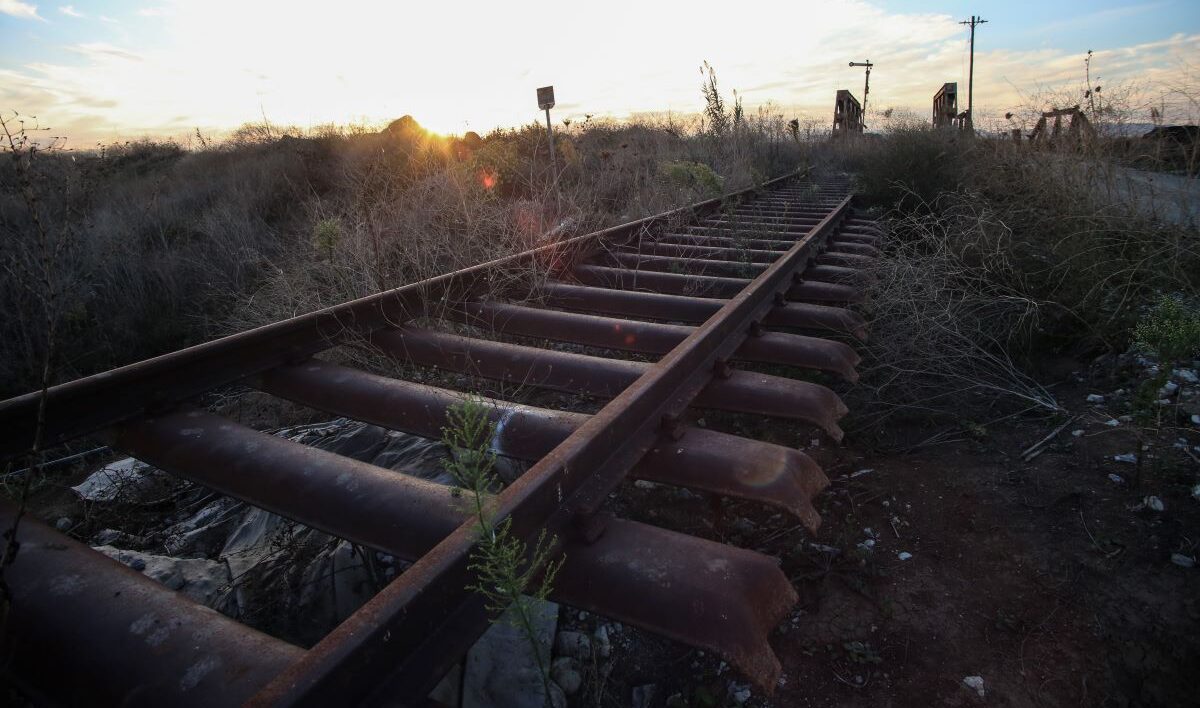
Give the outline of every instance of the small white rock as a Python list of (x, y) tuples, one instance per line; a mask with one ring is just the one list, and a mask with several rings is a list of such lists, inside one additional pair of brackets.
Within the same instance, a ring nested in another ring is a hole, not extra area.
[(1116, 419), (1110, 419), (1104, 423), (1107, 426), (1112, 427), (1116, 427), (1120, 425), (1120, 422)]
[(1190, 418), (1191, 422), (1195, 425), (1200, 425), (1200, 414), (1193, 414)]
[(1144, 505), (1154, 511), (1159, 512), (1164, 511), (1164, 505), (1160, 498), (1156, 496), (1147, 496), (1143, 501)]
[(583, 679), (577, 659), (569, 657), (559, 657), (553, 661), (550, 672), (552, 680), (561, 688), (566, 695), (573, 695), (578, 692), (582, 685)]
[(1109, 480), (1116, 484), (1123, 484), (1124, 480), (1122, 476), (1112, 473), (1108, 475)]
[(1092, 403), (1099, 404), (1104, 402), (1104, 396), (1097, 394), (1089, 394), (1086, 399), (1087, 403)]
[(984, 679), (980, 676), (968, 676), (963, 678), (963, 684), (976, 692), (979, 697), (984, 697), (986, 693), (984, 686)]
[(1198, 376), (1195, 370), (1189, 369), (1175, 369), (1172, 373), (1175, 378), (1177, 378), (1186, 383), (1193, 384), (1200, 383), (1200, 376)]
[(874, 468), (863, 468), (865, 469), (858, 470), (852, 473), (850, 476), (851, 479), (859, 477), (874, 472)]
[(593, 644), (600, 657), (605, 658), (609, 657), (611, 653), (611, 644), (607, 626), (601, 624), (593, 634)]
[(1082, 429), (1076, 429), (1071, 432), (1072, 437), (1080, 437), (1084, 435), (1085, 431)]
[(868, 539), (858, 544), (858, 548), (868, 551), (872, 551), (874, 548), (876, 543), (874, 539)]
[(1136, 454), (1132, 453), (1126, 453), (1122, 454), (1115, 455), (1113, 459), (1118, 462), (1128, 463), (1132, 464), (1136, 464), (1138, 459)]
[(1171, 553), (1171, 562), (1178, 566), (1186, 568), (1192, 568), (1195, 564), (1195, 558), (1179, 553)]
[(1178, 391), (1179, 385), (1174, 382), (1169, 381), (1160, 389), (1160, 395), (1164, 398), (1171, 396)]
[(645, 480), (635, 480), (634, 486), (639, 489), (650, 490), (655, 489), (657, 485), (651, 481)]
[(913, 557), (911, 553), (907, 552), (900, 552), (897, 556), (899, 560), (904, 561), (911, 559)]
[(1200, 484), (1198, 484), (1193, 486), (1191, 493), (1192, 497), (1198, 501), (1200, 501)]

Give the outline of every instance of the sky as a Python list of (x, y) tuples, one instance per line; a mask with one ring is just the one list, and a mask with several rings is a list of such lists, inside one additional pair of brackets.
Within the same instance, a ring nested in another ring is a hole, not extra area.
[[(830, 118), (835, 90), (846, 88), (861, 98), (864, 74), (847, 63), (872, 60), (870, 111), (891, 107), (928, 114), (931, 97), (944, 82), (957, 81), (965, 105), (968, 60), (966, 27), (958, 23), (974, 14), (989, 21), (976, 29), (975, 114), (996, 116), (1033, 103), (1046, 91), (1082, 91), (1086, 51), (1093, 50), (1093, 84), (1136, 86), (1143, 103), (1200, 81), (1200, 0), (939, 2), (931, 0), (804, 0), (543, 2), (430, 2), (164, 0), (71, 1), (0, 0), (0, 111), (30, 116), (75, 148), (137, 137), (221, 136), (242, 123), (266, 119), (277, 125), (378, 124), (409, 113), (430, 130), (460, 134), (541, 120), (534, 89), (552, 83), (556, 91), (555, 120), (589, 114), (619, 118), (642, 113), (692, 114), (702, 108), (700, 65), (709, 61), (724, 92), (736, 89), (750, 111), (764, 105), (789, 117)], [(1169, 95), (1167, 121), (1185, 121), (1194, 105)]]

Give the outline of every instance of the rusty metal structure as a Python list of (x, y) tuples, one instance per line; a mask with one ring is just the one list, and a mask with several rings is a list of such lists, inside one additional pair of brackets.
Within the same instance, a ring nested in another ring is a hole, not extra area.
[(851, 135), (859, 135), (864, 132), (863, 111), (859, 102), (848, 89), (837, 90), (835, 101), (834, 121), (832, 131), (832, 137), (836, 138)]
[[(36, 392), (0, 403), (0, 454), (12, 456), (85, 436), (99, 436), (118, 449), (180, 477), (359, 544), (412, 561), (412, 566), (308, 651), (243, 626), (28, 518), (19, 525), (19, 551), (4, 575), (10, 591), (6, 671), (33, 696), (55, 703), (214, 705), (418, 704), (490, 623), (484, 599), (468, 590), (476, 529), (448, 487), (256, 431), (198, 407), (196, 397), (231, 385), (246, 386), (329, 413), (436, 439), (463, 393), (334, 364), (320, 354), (364, 341), (404, 364), (561, 391), (607, 401), (591, 416), (485, 399), (491, 415), (506, 422), (493, 444), (499, 454), (532, 462), (525, 473), (493, 499), (496, 511), (522, 539), (547, 531), (566, 560), (555, 583), (553, 599), (715, 652), (767, 693), (772, 691), (781, 668), (766, 639), (797, 598), (775, 560), (763, 554), (612, 516), (603, 510), (606, 498), (628, 476), (776, 506), (813, 531), (821, 521), (811, 501), (829, 482), (816, 463), (798, 450), (689, 424), (697, 408), (752, 413), (814, 426), (836, 441), (845, 407), (835, 392), (819, 383), (757, 372), (740, 361), (822, 372), (853, 381), (858, 357), (849, 342), (865, 337), (864, 321), (849, 307), (863, 298), (864, 267), (878, 255), (874, 224), (856, 216), (846, 181), (813, 184), (795, 173), (745, 191), (560, 242), (50, 388), (43, 401)], [(0, 524), (10, 529), (15, 509), (0, 503)], [(547, 347), (547, 341), (577, 344), (569, 351)], [(529, 272), (544, 273), (544, 282), (530, 284)]]
[(957, 106), (957, 82), (950, 82), (944, 84), (933, 97), (932, 118), (934, 127), (942, 128), (957, 127), (956, 121), (959, 117)]
[[(1050, 145), (1054, 146), (1067, 145), (1076, 147), (1096, 138), (1096, 131), (1078, 105), (1063, 109), (1054, 109), (1042, 113), (1034, 129), (1028, 137), (1030, 142), (1037, 145)], [(1064, 134), (1063, 117), (1069, 118), (1069, 124)], [(1053, 119), (1053, 124), (1048, 128), (1049, 119)]]

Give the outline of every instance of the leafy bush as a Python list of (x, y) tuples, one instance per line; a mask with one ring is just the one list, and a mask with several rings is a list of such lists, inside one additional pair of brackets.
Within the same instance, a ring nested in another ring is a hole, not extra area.
[(712, 196), (721, 195), (723, 179), (708, 166), (701, 163), (684, 161), (668, 162), (660, 166), (660, 174), (672, 184)]
[(324, 218), (317, 221), (313, 229), (313, 247), (327, 260), (332, 258), (334, 249), (341, 238), (341, 223), (335, 218)]
[(1200, 312), (1186, 306), (1176, 298), (1163, 296), (1145, 319), (1138, 323), (1135, 330), (1135, 339), (1137, 344), (1160, 357), (1164, 362), (1176, 362), (1190, 358), (1200, 352)]
[(927, 209), (941, 194), (958, 189), (963, 183), (965, 162), (969, 157), (969, 145), (961, 135), (931, 128), (925, 125), (901, 124), (887, 132), (881, 140), (871, 135), (844, 148), (850, 152), (849, 165), (856, 170), (859, 192), (866, 203), (885, 206), (907, 212)]

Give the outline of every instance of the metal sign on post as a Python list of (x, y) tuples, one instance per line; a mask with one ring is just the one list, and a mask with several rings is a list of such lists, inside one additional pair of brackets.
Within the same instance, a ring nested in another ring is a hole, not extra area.
[(555, 152), (553, 131), (550, 116), (550, 109), (554, 107), (555, 103), (554, 90), (553, 86), (546, 86), (537, 89), (537, 96), (539, 108), (545, 111), (546, 117), (546, 122), (549, 144), (549, 149), (556, 201), (558, 200), (558, 184)]

